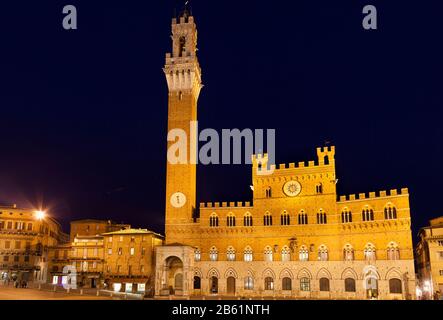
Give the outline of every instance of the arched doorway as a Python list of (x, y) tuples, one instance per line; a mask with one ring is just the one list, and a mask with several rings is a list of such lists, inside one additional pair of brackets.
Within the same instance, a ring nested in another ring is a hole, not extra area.
[(369, 277), (365, 279), (366, 286), (366, 290), (367, 298), (370, 299), (377, 299), (378, 297), (378, 281), (376, 277)]
[(166, 259), (165, 264), (165, 279), (166, 283), (164, 285), (171, 295), (181, 295), (184, 288), (183, 264), (183, 262), (177, 257), (173, 256)]
[(214, 276), (213, 275), (210, 279), (210, 293), (213, 294), (218, 294), (218, 278)]
[(235, 295), (236, 291), (236, 280), (233, 276), (227, 278), (227, 294), (231, 295)]

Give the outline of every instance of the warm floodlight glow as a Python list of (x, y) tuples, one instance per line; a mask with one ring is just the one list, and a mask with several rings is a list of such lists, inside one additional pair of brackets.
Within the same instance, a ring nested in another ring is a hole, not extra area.
[(422, 291), (418, 286), (416, 289), (416, 295), (417, 297), (421, 297), (422, 295)]
[(44, 211), (35, 211), (36, 218), (39, 220), (41, 220), (45, 218), (46, 214)]
[(430, 292), (431, 292), (431, 285), (430, 281), (426, 281), (424, 282), (423, 291)]

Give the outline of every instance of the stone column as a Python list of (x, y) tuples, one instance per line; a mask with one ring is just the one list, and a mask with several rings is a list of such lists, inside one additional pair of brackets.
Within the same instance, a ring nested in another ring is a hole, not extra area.
[(188, 278), (190, 273), (188, 269), (188, 267), (183, 266), (183, 296), (189, 296), (189, 280)]

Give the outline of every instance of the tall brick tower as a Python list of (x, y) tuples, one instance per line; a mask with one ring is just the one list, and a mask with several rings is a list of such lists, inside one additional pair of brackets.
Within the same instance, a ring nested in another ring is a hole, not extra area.
[[(174, 164), (167, 160), (166, 203), (166, 213), (165, 230), (167, 243), (177, 243), (176, 231), (193, 223), (193, 217), (196, 206), (196, 163), (192, 159), (197, 151), (190, 141), (197, 141), (197, 131), (191, 129), (191, 123), (197, 120), (197, 103), (201, 88), (201, 71), (196, 53), (197, 49), (197, 31), (194, 19), (186, 8), (178, 18), (172, 19), (172, 53), (167, 53), (164, 71), (167, 81), (169, 92), (168, 123), (168, 134), (173, 130), (178, 130), (187, 134), (187, 163)], [(168, 141), (168, 151), (173, 144), (177, 141)]]

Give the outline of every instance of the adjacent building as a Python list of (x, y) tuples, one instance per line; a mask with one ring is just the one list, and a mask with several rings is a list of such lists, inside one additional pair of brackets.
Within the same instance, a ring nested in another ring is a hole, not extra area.
[(110, 232), (116, 231), (124, 229), (129, 229), (131, 226), (127, 224), (120, 224), (110, 220), (103, 220), (87, 219), (82, 220), (78, 220), (70, 222), (70, 241), (73, 242), (75, 237), (82, 236), (94, 236), (105, 233)]
[(144, 229), (131, 229), (131, 225), (123, 224), (118, 224), (111, 221), (106, 221), (89, 219), (71, 222), (70, 243), (51, 247), (49, 251), (50, 273), (49, 282), (55, 285), (62, 286), (66, 284), (69, 279), (74, 279), (78, 288), (97, 288), (113, 290), (117, 292), (138, 293), (148, 293), (153, 291), (153, 279), (155, 263), (155, 247), (163, 244), (163, 236)]
[(48, 260), (49, 248), (60, 243), (68, 242), (68, 235), (64, 234), (59, 223), (52, 218), (40, 211), (13, 206), (0, 206), (0, 279), (5, 281), (18, 280), (41, 282), (46, 282), (48, 274)]
[(436, 293), (441, 296), (443, 293), (443, 217), (441, 217), (430, 220), (429, 226), (420, 229), (418, 236), (419, 237), (419, 241), (416, 247), (416, 261), (418, 280), (418, 293), (425, 299), (432, 299)]
[[(270, 164), (267, 154), (255, 154), (252, 159), (252, 201), (232, 202), (213, 202), (196, 205), (196, 166), (190, 157), (178, 164), (167, 161), (166, 202), (166, 246), (158, 247), (156, 254), (156, 296), (180, 295), (203, 295), (248, 296), (255, 297), (268, 296), (326, 299), (413, 299), (415, 295), (415, 275), (408, 189), (373, 192), (338, 197), (334, 146), (317, 148), (316, 160), (276, 166)], [(167, 54), (164, 70), (169, 90), (168, 130), (178, 129), (192, 139), (196, 133), (190, 123), (197, 120), (197, 103), (202, 86), (201, 71), (197, 56), (197, 30), (194, 18), (185, 10), (179, 18), (172, 21), (172, 52)], [(194, 147), (188, 143), (186, 155), (191, 155)], [(168, 148), (173, 147), (175, 141), (168, 141)]]
[(104, 288), (104, 279), (103, 275), (104, 267), (104, 254), (103, 233), (130, 228), (130, 225), (116, 223), (110, 220), (106, 220), (85, 219), (70, 222), (70, 230), (69, 243), (57, 244), (49, 249), (49, 268), (50, 272), (48, 280), (51, 284), (63, 286), (67, 280), (67, 272), (75, 273), (75, 280), (78, 287), (83, 288)]
[(104, 278), (107, 287), (118, 292), (122, 291), (127, 292), (141, 292), (149, 294), (153, 292), (155, 272), (155, 248), (162, 245), (164, 240), (163, 236), (145, 229), (124, 229), (126, 230), (117, 231), (103, 234), (104, 242)]

